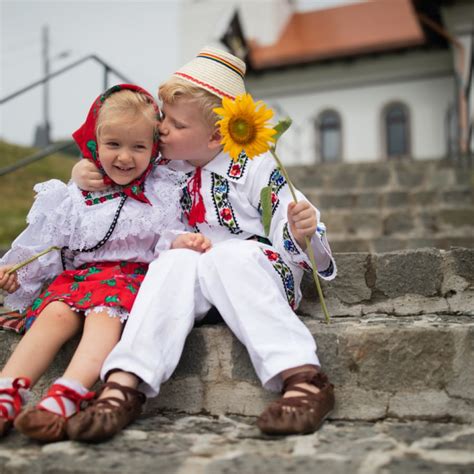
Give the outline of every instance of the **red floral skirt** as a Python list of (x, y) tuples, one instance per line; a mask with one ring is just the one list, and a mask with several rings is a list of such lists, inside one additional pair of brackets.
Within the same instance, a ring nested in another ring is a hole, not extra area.
[(148, 267), (147, 263), (127, 262), (103, 262), (86, 264), (75, 270), (68, 270), (58, 275), (33, 303), (26, 313), (26, 320), (25, 327), (27, 331), (41, 312), (48, 304), (54, 301), (62, 301), (78, 311), (85, 311), (99, 306), (120, 307), (130, 312), (140, 286), (145, 276)]

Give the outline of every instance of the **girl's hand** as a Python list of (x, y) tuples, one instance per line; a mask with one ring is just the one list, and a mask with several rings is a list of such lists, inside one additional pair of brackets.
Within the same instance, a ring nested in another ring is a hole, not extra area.
[(312, 205), (307, 201), (302, 200), (297, 203), (292, 202), (288, 206), (287, 214), (291, 232), (302, 250), (306, 250), (305, 236), (311, 239), (316, 231), (317, 223), (316, 211)]
[(13, 266), (11, 265), (7, 266), (0, 266), (0, 288), (8, 292), (9, 293), (13, 293), (19, 288), (19, 284), (17, 278), (17, 273), (15, 272), (8, 274), (7, 271)]
[(173, 242), (171, 246), (172, 249), (176, 249), (181, 248), (188, 249), (203, 253), (207, 251), (211, 248), (211, 241), (200, 233), (186, 233), (178, 236)]
[(102, 191), (108, 188), (108, 186), (104, 184), (102, 173), (98, 169), (93, 162), (87, 159), (82, 159), (72, 168), (71, 178), (79, 188), (88, 191)]

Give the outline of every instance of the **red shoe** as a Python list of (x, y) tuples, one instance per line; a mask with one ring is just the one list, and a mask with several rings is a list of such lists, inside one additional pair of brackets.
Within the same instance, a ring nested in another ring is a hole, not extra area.
[[(0, 437), (4, 437), (9, 432), (13, 425), (13, 421), (20, 412), (22, 407), (23, 401), (19, 389), (28, 389), (31, 383), (29, 378), (21, 377), (13, 380), (12, 387), (10, 388), (0, 388)], [(12, 405), (14, 413), (12, 417), (4, 404), (8, 404)], [(5, 398), (1, 398), (2, 394), (10, 395), (13, 399)]]
[(67, 439), (66, 427), (68, 418), (64, 404), (61, 397), (64, 397), (74, 402), (77, 410), (74, 414), (81, 410), (81, 402), (91, 400), (95, 394), (94, 392), (87, 392), (84, 396), (66, 386), (59, 384), (53, 384), (49, 389), (43, 400), (49, 397), (54, 398), (62, 411), (61, 415), (49, 411), (38, 405), (23, 411), (17, 416), (14, 422), (15, 428), (22, 433), (32, 439), (44, 442), (55, 442)]

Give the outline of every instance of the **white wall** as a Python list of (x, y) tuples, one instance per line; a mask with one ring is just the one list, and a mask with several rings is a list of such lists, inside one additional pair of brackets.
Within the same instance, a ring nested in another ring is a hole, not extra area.
[[(313, 122), (319, 113), (326, 108), (336, 109), (342, 117), (343, 145), (343, 160), (348, 162), (381, 160), (384, 156), (384, 146), (381, 119), (382, 110), (390, 101), (403, 101), (411, 111), (411, 153), (415, 159), (437, 158), (445, 155), (446, 147), (445, 114), (449, 104), (453, 101), (453, 64), (451, 51), (418, 51), (401, 54), (382, 54), (367, 58), (270, 72), (247, 77), (247, 88), (257, 99), (263, 99), (270, 105), (292, 117), (294, 124), (281, 141), (279, 146), (282, 158), (287, 163), (313, 163), (317, 160), (316, 139)], [(199, 1), (185, 0), (181, 24), (183, 61), (190, 60), (203, 44), (208, 44), (217, 38), (237, 5), (244, 5), (242, 19), (246, 37), (252, 37), (252, 25), (258, 19), (261, 23), (261, 33), (268, 34), (267, 27), (274, 23), (273, 33), (281, 28), (290, 2), (283, 0), (203, 0)], [(299, 0), (292, 3), (296, 10), (307, 9), (309, 1)], [(343, 2), (336, 1), (330, 6), (337, 6)], [(267, 8), (271, 3), (273, 10)]]
[(382, 110), (391, 101), (400, 101), (406, 104), (410, 112), (411, 125), (410, 129), (412, 156), (417, 159), (437, 158), (445, 155), (446, 147), (445, 116), (449, 104), (452, 100), (453, 81), (450, 77), (376, 85), (347, 89), (305, 94), (277, 99), (273, 97), (265, 101), (276, 109), (286, 112), (293, 120), (293, 126), (282, 139), (280, 143), (280, 156), (284, 162), (290, 164), (303, 163), (308, 164), (318, 161), (316, 150), (317, 135), (314, 128), (314, 120), (324, 109), (334, 109), (340, 114), (342, 123), (343, 149), (343, 161), (351, 162), (364, 161), (376, 161), (384, 158), (384, 148), (382, 126)]

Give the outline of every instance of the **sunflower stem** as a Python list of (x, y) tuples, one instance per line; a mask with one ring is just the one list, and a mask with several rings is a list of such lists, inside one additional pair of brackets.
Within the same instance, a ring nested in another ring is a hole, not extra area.
[(48, 253), (53, 250), (61, 250), (60, 248), (55, 246), (51, 246), (45, 250), (33, 256), (26, 260), (15, 265), (9, 269), (6, 273), (9, 274), (15, 272), (21, 268), (27, 265), (40, 257)]
[[(317, 266), (315, 261), (314, 252), (308, 237), (305, 237), (306, 251), (310, 260), (312, 269), (312, 273), (318, 295), (319, 296), (326, 323), (330, 323), (330, 318), (325, 301), (324, 297), (319, 280)], [(270, 150), (279, 168), (283, 174), (288, 185), (293, 199), (296, 204), (298, 201), (294, 187), (285, 168), (277, 155), (274, 147), (271, 147)]]

